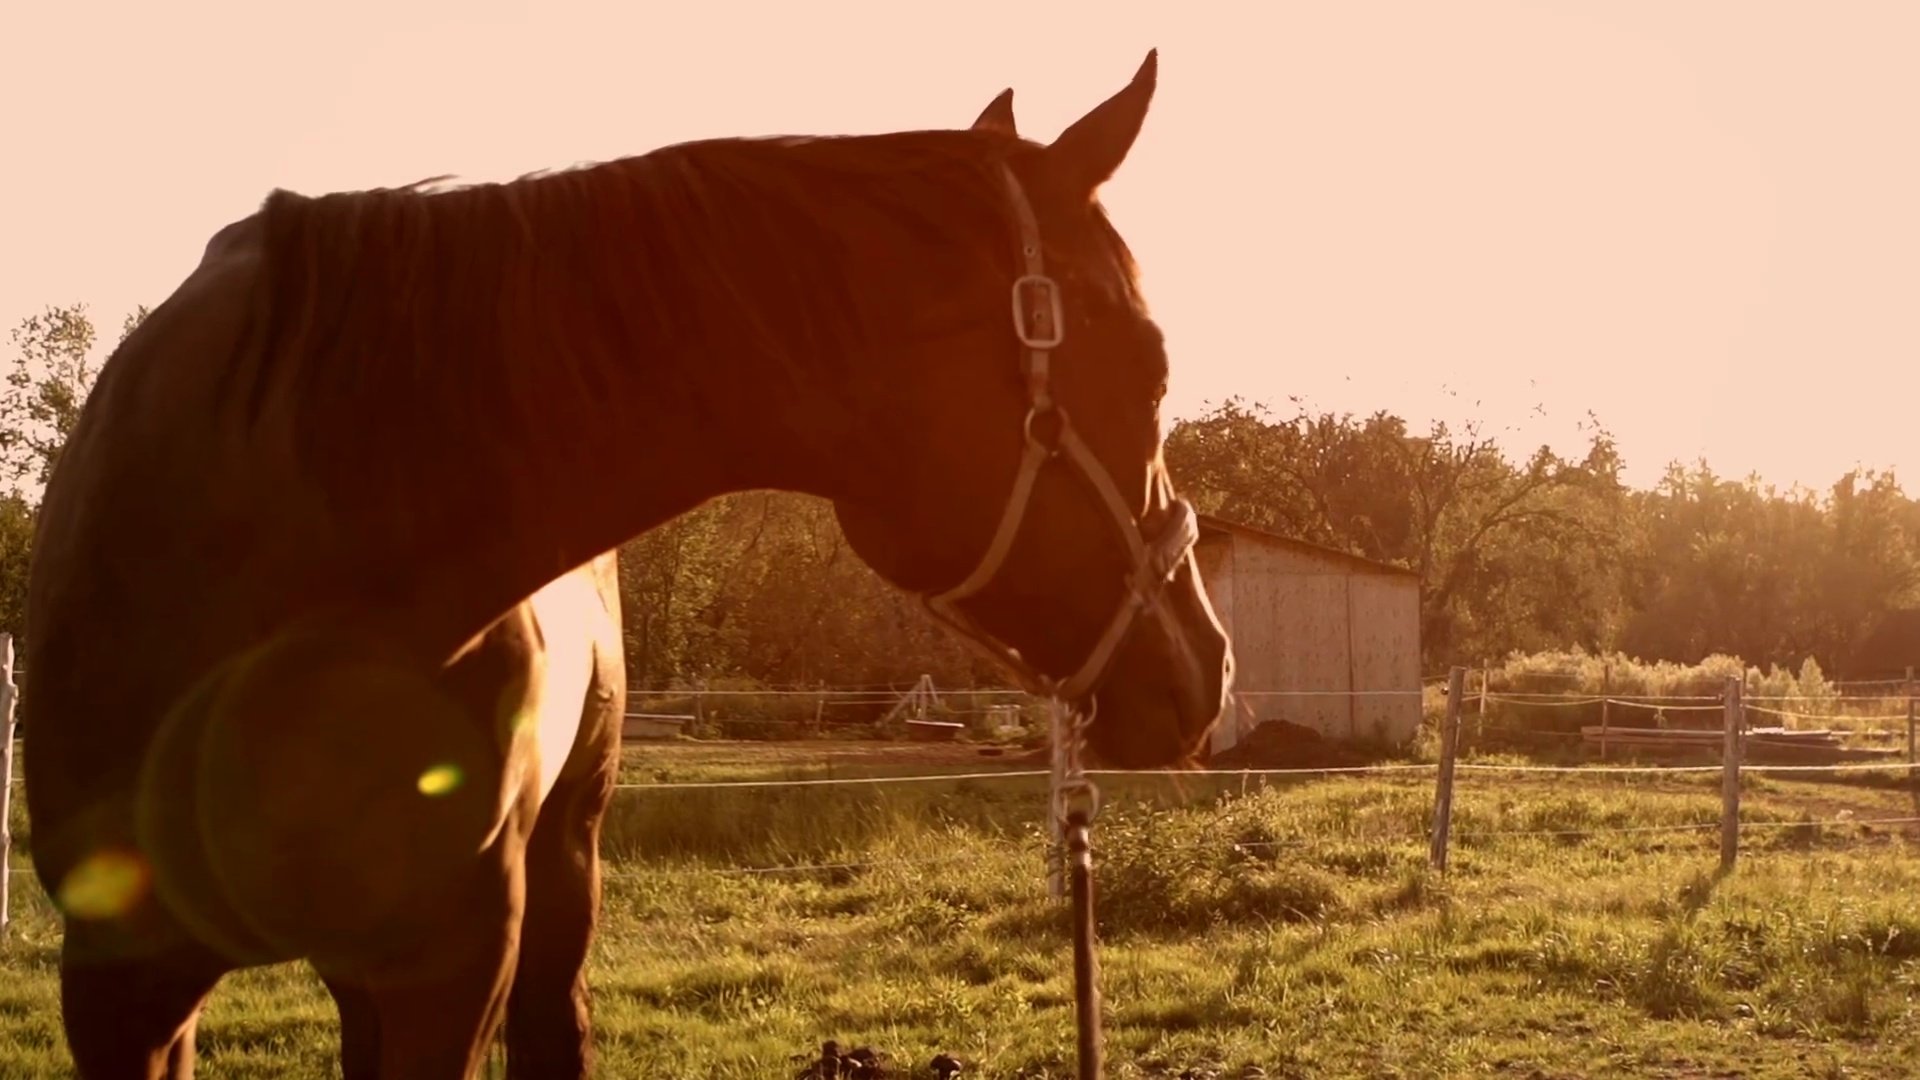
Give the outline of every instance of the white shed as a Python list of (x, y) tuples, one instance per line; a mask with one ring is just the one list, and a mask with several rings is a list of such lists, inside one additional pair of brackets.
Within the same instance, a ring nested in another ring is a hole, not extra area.
[(1211, 602), (1232, 639), (1236, 658), (1235, 701), (1213, 735), (1212, 752), (1224, 752), (1261, 721), (1282, 719), (1306, 726), (1335, 741), (1399, 744), (1412, 737), (1421, 720), (1420, 581), (1413, 571), (1204, 515), (1195, 556)]

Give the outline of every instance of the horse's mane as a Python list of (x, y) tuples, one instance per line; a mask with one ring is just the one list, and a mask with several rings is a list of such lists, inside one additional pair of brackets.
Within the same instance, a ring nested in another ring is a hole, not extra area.
[[(444, 177), (402, 187), (309, 196), (275, 190), (263, 207), (268, 314), (261, 369), (253, 375), (248, 415), (256, 417), (271, 383), (287, 394), (309, 459), (355, 441), (374, 465), (382, 446), (432, 454), (420, 430), (488, 425), (492, 442), (526, 448), (543, 444), (533, 423), (605, 408), (618, 366), (644, 363), (648, 349), (724, 354), (744, 347), (773, 360), (766, 376), (807, 383), (834, 377), (833, 358), (855, 351), (867, 339), (874, 307), (849, 291), (849, 274), (822, 271), (872, 257), (835, 228), (835, 205), (847, 204), (944, 245), (948, 274), (990, 273), (1010, 283), (1017, 246), (998, 162), (1035, 151), (1034, 145), (985, 132), (926, 131), (864, 136), (717, 139), (669, 146), (645, 155), (502, 181), (428, 191)], [(1132, 258), (1096, 206), (1082, 242), (1048, 255), (1054, 263), (1090, 248), (1104, 265), (1087, 274), (1137, 302)], [(1057, 230), (1045, 230), (1050, 250), (1062, 242)]]

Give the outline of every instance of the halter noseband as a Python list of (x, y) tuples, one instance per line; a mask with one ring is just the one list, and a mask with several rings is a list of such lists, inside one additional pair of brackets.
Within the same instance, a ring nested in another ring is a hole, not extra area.
[[(1189, 663), (1194, 655), (1185, 634), (1159, 599), (1180, 565), (1188, 559), (1198, 538), (1198, 520), (1189, 501), (1172, 495), (1165, 473), (1156, 468), (1156, 482), (1168, 497), (1168, 513), (1150, 534), (1135, 516), (1103, 465), (1076, 432), (1064, 408), (1053, 400), (1050, 390), (1050, 352), (1063, 341), (1064, 327), (1059, 285), (1045, 273), (1038, 223), (1020, 182), (1008, 166), (1000, 165), (1018, 221), (1025, 272), (1013, 282), (1011, 292), (1014, 329), (1026, 352), (1024, 363), (1029, 403), (1023, 426), (1025, 449), (997, 530), (973, 571), (961, 583), (925, 599), (926, 607), (1001, 663), (1009, 665), (1031, 693), (1072, 704), (1100, 685), (1136, 617), (1144, 610), (1155, 614)], [(1001, 569), (1022, 524), (1039, 474), (1046, 462), (1062, 456), (1095, 490), (1127, 547), (1132, 568), (1124, 597), (1081, 666), (1062, 680), (1047, 676), (985, 631), (956, 605), (986, 587)], [(1055, 429), (1050, 443), (1038, 429), (1044, 425)]]

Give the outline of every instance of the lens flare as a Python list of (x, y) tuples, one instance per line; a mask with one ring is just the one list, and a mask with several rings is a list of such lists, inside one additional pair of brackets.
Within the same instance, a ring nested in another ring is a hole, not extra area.
[(463, 778), (461, 770), (454, 764), (442, 764), (431, 767), (422, 773), (417, 782), (418, 789), (422, 794), (432, 797), (444, 796), (453, 792), (461, 785)]
[(75, 918), (97, 920), (116, 918), (128, 914), (147, 893), (151, 870), (140, 854), (122, 849), (110, 849), (98, 852), (86, 858), (63, 878), (57, 891), (57, 899), (64, 912)]

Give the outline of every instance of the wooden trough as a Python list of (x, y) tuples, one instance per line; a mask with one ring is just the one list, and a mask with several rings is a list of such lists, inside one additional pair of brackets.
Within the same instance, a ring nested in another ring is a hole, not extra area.
[[(1829, 729), (1788, 729), (1780, 727), (1752, 727), (1743, 732), (1744, 757), (1756, 762), (1817, 764), (1850, 761), (1898, 760), (1900, 755), (1897, 750), (1845, 747), (1840, 733)], [(1718, 760), (1724, 743), (1725, 731), (1717, 728), (1657, 728), (1586, 725), (1581, 728), (1584, 743), (1685, 754), (1698, 754)]]
[(692, 714), (629, 712), (623, 716), (622, 741), (640, 741), (670, 739), (680, 735), (688, 724), (696, 720)]
[(912, 718), (905, 721), (905, 725), (911, 739), (915, 741), (956, 741), (966, 725), (959, 722)]

